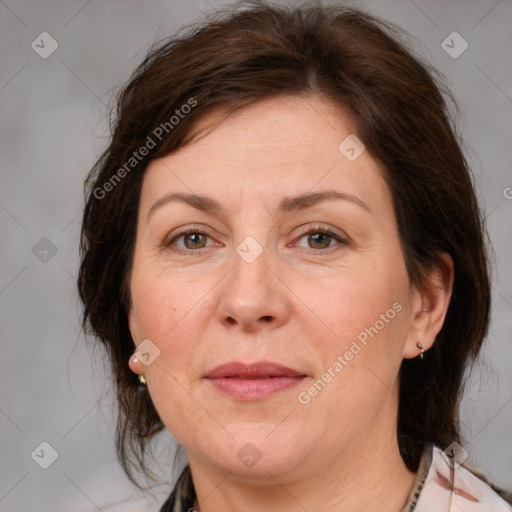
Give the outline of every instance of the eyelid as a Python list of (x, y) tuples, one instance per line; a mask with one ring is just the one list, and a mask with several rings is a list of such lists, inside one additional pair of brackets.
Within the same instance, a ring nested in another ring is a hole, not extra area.
[(339, 231), (328, 225), (323, 225), (318, 223), (316, 224), (310, 224), (304, 225), (299, 228), (299, 236), (296, 236), (289, 246), (299, 247), (295, 245), (300, 239), (309, 234), (320, 233), (326, 234), (339, 243), (323, 249), (317, 249), (305, 247), (300, 247), (301, 251), (309, 254), (324, 255), (334, 252), (340, 249), (340, 246), (347, 246), (350, 242), (350, 238), (344, 231)]
[[(202, 234), (213, 240), (218, 246), (218, 242), (215, 241), (210, 229), (203, 225), (197, 225), (193, 224), (178, 228), (167, 235), (162, 243), (163, 247), (167, 247), (171, 245), (173, 241), (182, 236), (189, 234)], [(185, 249), (177, 247), (176, 249), (180, 251), (192, 252), (196, 253), (207, 248), (207, 247), (202, 248), (198, 249)]]
[[(319, 254), (333, 251), (333, 249), (339, 245), (348, 245), (350, 241), (350, 237), (344, 232), (336, 229), (331, 226), (318, 223), (313, 224), (305, 224), (298, 228), (298, 234), (288, 246), (294, 247), (297, 241), (306, 235), (313, 233), (323, 233), (335, 239), (338, 243), (333, 246), (323, 249), (317, 249), (302, 247), (301, 249), (307, 252)], [(222, 245), (222, 243), (217, 242), (212, 234), (210, 229), (203, 225), (195, 224), (180, 227), (168, 234), (161, 245), (165, 248), (171, 246), (174, 241), (189, 234), (202, 234), (213, 240), (214, 244), (196, 249), (185, 249), (180, 247), (174, 246), (174, 250), (187, 254), (197, 254), (209, 248), (209, 247)]]
[(336, 229), (329, 225), (325, 225), (318, 223), (313, 224), (306, 224), (298, 228), (300, 236), (307, 234), (317, 232), (322, 232), (326, 234), (332, 235), (334, 237), (346, 242), (350, 241), (350, 237), (344, 232)]

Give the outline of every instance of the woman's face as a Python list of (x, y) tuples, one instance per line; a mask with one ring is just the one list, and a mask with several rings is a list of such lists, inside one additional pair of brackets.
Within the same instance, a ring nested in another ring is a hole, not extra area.
[[(385, 442), (396, 438), (398, 374), (402, 358), (417, 356), (414, 319), (420, 297), (410, 287), (401, 250), (391, 196), (377, 164), (355, 137), (346, 117), (320, 97), (280, 97), (255, 104), (231, 116), (190, 145), (149, 165), (142, 187), (131, 286), (130, 328), (137, 346), (143, 339), (148, 366), (142, 367), (154, 405), (166, 426), (184, 447), (191, 463), (242, 475), (297, 475), (315, 468), (335, 466), (341, 455), (360, 453), (374, 441)], [(202, 128), (217, 118), (210, 114), (196, 128)]]

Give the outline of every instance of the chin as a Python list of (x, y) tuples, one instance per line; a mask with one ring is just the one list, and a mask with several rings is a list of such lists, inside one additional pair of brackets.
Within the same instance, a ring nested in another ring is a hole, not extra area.
[[(259, 425), (246, 428), (240, 427), (238, 433), (225, 445), (225, 449), (217, 450), (217, 457), (213, 463), (217, 466), (221, 465), (223, 470), (242, 476), (249, 476), (253, 479), (257, 478), (264, 481), (269, 479), (271, 475), (277, 477), (281, 475), (290, 474), (301, 467), (303, 468), (310, 451), (307, 446), (303, 434), (300, 439), (284, 429), (277, 431), (283, 426), (273, 427), (274, 431), (267, 427), (263, 429)], [(218, 448), (222, 446), (217, 443)]]

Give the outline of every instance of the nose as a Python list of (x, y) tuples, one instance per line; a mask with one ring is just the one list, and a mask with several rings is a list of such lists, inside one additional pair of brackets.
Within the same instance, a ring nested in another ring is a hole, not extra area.
[(233, 267), (226, 277), (221, 288), (217, 311), (220, 322), (226, 327), (232, 329), (239, 329), (245, 332), (257, 332), (265, 329), (270, 330), (276, 329), (286, 323), (291, 309), (286, 287), (277, 276), (279, 272), (266, 249), (256, 260), (249, 263), (237, 254), (233, 254)]

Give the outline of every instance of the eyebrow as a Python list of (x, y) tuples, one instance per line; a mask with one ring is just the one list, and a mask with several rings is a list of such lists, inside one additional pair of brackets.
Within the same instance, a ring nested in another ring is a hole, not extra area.
[(359, 206), (367, 212), (371, 213), (369, 206), (357, 197), (351, 194), (331, 190), (313, 193), (307, 193), (296, 196), (286, 198), (282, 200), (277, 210), (282, 213), (287, 213), (312, 207), (326, 200), (342, 200), (350, 202)]
[[(342, 200), (350, 202), (359, 206), (367, 212), (371, 213), (369, 206), (354, 195), (336, 191), (331, 190), (319, 192), (300, 194), (302, 195), (288, 197), (282, 200), (278, 207), (278, 212), (283, 213), (289, 213), (294, 211), (298, 211), (315, 206), (324, 201), (329, 200)], [(149, 219), (156, 209), (166, 204), (177, 201), (185, 203), (198, 210), (208, 213), (219, 214), (222, 210), (221, 204), (212, 198), (202, 195), (183, 193), (172, 193), (166, 195), (159, 199), (152, 205), (148, 211), (147, 218)]]

